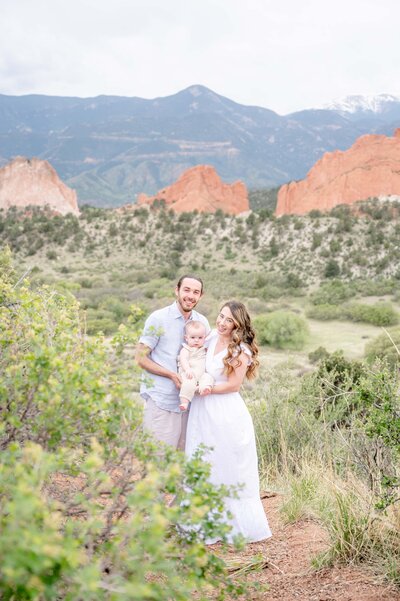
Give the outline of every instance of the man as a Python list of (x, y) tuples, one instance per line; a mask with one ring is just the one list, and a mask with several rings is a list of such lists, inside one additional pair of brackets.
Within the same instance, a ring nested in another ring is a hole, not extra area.
[(196, 320), (205, 323), (207, 333), (211, 330), (206, 318), (194, 310), (203, 293), (203, 283), (201, 279), (192, 275), (185, 275), (180, 278), (175, 289), (176, 300), (173, 304), (152, 313), (146, 321), (143, 333), (139, 340), (136, 356), (136, 363), (147, 372), (141, 386), (141, 396), (145, 400), (144, 423), (144, 429), (151, 433), (156, 439), (164, 442), (176, 448), (184, 449), (188, 412), (181, 412), (179, 408), (179, 392), (181, 380), (177, 372), (177, 357), (181, 348), (184, 336), (184, 327), (188, 320)]

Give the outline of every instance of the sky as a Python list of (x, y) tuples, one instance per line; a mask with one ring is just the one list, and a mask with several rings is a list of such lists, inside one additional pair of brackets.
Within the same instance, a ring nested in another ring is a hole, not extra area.
[(195, 84), (204, 85), (219, 94), (241, 104), (261, 106), (283, 115), (298, 110), (317, 107), (349, 95), (400, 94), (400, 4), (399, 0), (92, 0), (0, 0), (0, 93), (12, 95), (39, 94), (62, 96), (94, 97), (102, 94), (148, 98), (167, 96)]

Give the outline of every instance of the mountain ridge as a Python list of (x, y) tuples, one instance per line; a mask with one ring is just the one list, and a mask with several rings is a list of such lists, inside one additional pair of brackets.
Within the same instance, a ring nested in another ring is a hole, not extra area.
[(101, 206), (115, 206), (134, 201), (139, 193), (153, 194), (173, 182), (187, 169), (200, 164), (212, 165), (226, 183), (242, 179), (248, 189), (275, 187), (289, 181), (303, 178), (315, 162), (327, 151), (346, 150), (360, 136), (366, 133), (390, 134), (400, 123), (400, 101), (392, 106), (393, 112), (378, 114), (346, 114), (330, 109), (307, 109), (283, 116), (267, 108), (239, 104), (200, 85), (193, 85), (173, 95), (151, 99), (102, 95), (90, 98), (45, 96), (39, 95), (15, 96), (0, 95), (0, 167), (16, 156), (35, 157), (49, 161), (66, 184), (77, 191), (80, 203), (89, 203)]

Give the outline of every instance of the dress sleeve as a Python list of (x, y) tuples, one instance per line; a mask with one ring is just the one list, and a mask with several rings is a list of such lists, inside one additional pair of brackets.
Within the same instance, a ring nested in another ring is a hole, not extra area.
[(248, 359), (248, 365), (249, 365), (253, 362), (252, 357), (252, 353), (250, 349), (246, 344), (242, 343), (240, 345), (241, 352), (243, 352), (247, 355)]

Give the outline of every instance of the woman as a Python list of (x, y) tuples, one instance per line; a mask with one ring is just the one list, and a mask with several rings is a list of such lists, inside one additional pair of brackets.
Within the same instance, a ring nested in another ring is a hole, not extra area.
[(254, 431), (252, 419), (239, 391), (244, 378), (253, 378), (259, 363), (257, 358), (258, 350), (255, 340), (255, 336), (247, 310), (241, 302), (229, 301), (223, 305), (216, 321), (216, 329), (211, 332), (206, 360), (206, 371), (215, 378), (214, 387), (205, 389), (201, 396), (194, 397), (190, 411), (187, 432), (186, 452), (190, 457), (201, 443), (212, 449), (206, 453), (205, 458), (211, 465), (211, 480), (213, 484), (242, 485), (237, 498), (226, 498), (225, 507), (234, 516), (228, 521), (232, 528), (230, 537), (240, 534), (250, 543), (268, 538), (271, 534), (259, 495), (258, 465)]

